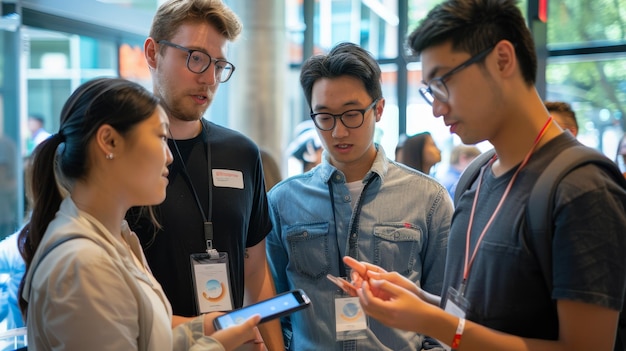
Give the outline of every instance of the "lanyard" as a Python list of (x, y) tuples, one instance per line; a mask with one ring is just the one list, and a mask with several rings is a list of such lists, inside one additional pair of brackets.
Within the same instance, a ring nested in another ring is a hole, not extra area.
[(528, 162), (540, 140), (546, 132), (554, 117), (550, 116), (536, 138), (531, 148), (514, 174), (508, 184), (502, 197), (487, 223), (483, 229), (477, 241), (477, 242), (470, 259), (469, 254), (471, 231), (478, 198), (483, 178), (484, 170), (490, 168), (497, 158), (497, 153), (491, 158), (486, 166), (481, 168), (477, 188), (474, 197), (468, 225), (467, 229), (463, 278), (459, 293), (463, 294), (465, 289), (470, 270), (479, 248), (481, 242), (502, 206), (510, 191), (515, 180), (522, 169)]
[[(334, 201), (334, 193), (331, 179), (330, 181), (329, 179), (328, 183), (331, 204), (332, 208), (337, 248), (339, 271), (340, 277), (347, 277), (346, 272), (345, 266), (342, 262), (341, 251), (339, 241), (339, 234), (337, 229), (336, 212)], [(360, 196), (353, 216), (354, 220), (350, 227), (350, 233), (349, 237), (350, 239), (358, 237), (359, 229), (359, 221), (360, 215), (363, 205), (362, 197), (368, 187), (373, 181), (374, 177), (370, 177), (370, 178), (364, 186)]]
[(208, 198), (208, 212), (206, 215), (203, 209), (196, 190), (189, 175), (185, 162), (183, 159), (177, 144), (170, 130), (170, 136), (172, 136), (172, 140), (176, 150), (179, 159), (182, 165), (183, 174), (194, 197), (197, 207), (202, 215), (203, 223), (203, 229), (207, 250), (208, 251), (213, 249), (213, 225), (211, 220), (212, 218), (212, 189), (213, 189), (211, 169), (211, 144), (208, 137), (209, 136), (208, 129), (202, 122), (201, 124), (202, 128), (202, 132), (206, 133), (206, 149), (209, 185)]

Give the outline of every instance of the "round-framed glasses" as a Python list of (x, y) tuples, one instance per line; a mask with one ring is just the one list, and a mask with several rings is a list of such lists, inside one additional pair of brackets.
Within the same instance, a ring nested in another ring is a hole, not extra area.
[(231, 63), (225, 60), (212, 58), (211, 56), (204, 52), (187, 48), (165, 40), (159, 40), (157, 43), (175, 48), (187, 52), (186, 66), (191, 72), (199, 74), (204, 73), (210, 66), (213, 61), (215, 68), (215, 77), (221, 84), (229, 80), (235, 70), (235, 66)]
[(449, 99), (449, 91), (445, 83), (453, 75), (473, 64), (478, 62), (484, 58), (494, 49), (495, 45), (493, 45), (457, 66), (442, 76), (434, 78), (424, 87), (419, 88), (419, 92), (428, 104), (432, 105), (435, 98), (441, 102), (446, 103)]
[(364, 123), (365, 113), (374, 107), (380, 99), (375, 99), (371, 104), (364, 109), (354, 109), (346, 111), (340, 114), (320, 113), (311, 113), (310, 116), (317, 128), (323, 131), (329, 131), (335, 128), (337, 118), (340, 119), (343, 125), (347, 128), (353, 129), (358, 128)]

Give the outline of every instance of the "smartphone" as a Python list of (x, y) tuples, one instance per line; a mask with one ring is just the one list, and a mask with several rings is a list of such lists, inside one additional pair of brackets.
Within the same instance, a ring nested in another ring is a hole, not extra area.
[(293, 312), (307, 308), (311, 303), (309, 298), (302, 289), (297, 289), (289, 291), (263, 301), (229, 312), (214, 319), (213, 323), (216, 330), (223, 329), (243, 322), (255, 314), (259, 314), (261, 317), (260, 323), (261, 323), (293, 313)]
[(327, 274), (327, 279), (328, 279), (340, 288), (345, 292), (353, 296), (357, 296), (357, 288), (351, 283), (346, 280), (347, 279), (337, 277), (330, 274)]

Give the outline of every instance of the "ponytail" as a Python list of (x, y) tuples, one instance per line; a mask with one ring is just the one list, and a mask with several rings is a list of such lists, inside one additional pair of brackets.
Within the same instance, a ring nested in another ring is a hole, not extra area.
[(26, 265), (26, 270), (19, 287), (18, 293), (19, 299), (19, 305), (25, 320), (27, 310), (28, 302), (22, 298), (22, 294), (24, 287), (24, 282), (35, 253), (49, 224), (53, 219), (61, 204), (63, 197), (57, 183), (55, 172), (56, 158), (57, 150), (60, 144), (64, 142), (65, 138), (62, 134), (55, 134), (42, 142), (35, 150), (33, 154), (32, 173), (29, 186), (31, 191), (33, 208), (30, 221), (24, 226), (19, 235), (18, 240), (18, 247), (22, 257)]

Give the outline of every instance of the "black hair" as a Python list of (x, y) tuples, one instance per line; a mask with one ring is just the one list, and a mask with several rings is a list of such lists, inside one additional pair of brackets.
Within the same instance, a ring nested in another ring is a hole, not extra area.
[(528, 85), (534, 85), (536, 80), (537, 64), (536, 53), (532, 35), (518, 6), (516, 0), (448, 0), (433, 8), (414, 31), (408, 36), (408, 44), (415, 54), (419, 54), (426, 49), (450, 41), (453, 50), (468, 52), (473, 56), (503, 40), (507, 40), (515, 46), (515, 50), (523, 78)]
[(433, 138), (430, 132), (423, 132), (421, 133), (406, 137), (397, 147), (396, 152), (401, 148), (402, 150), (402, 155), (401, 159), (397, 161), (422, 172), (428, 174), (429, 170), (424, 168), (424, 156), (423, 158), (424, 148), (427, 138)]
[(375, 58), (368, 51), (353, 43), (346, 42), (338, 44), (326, 55), (316, 55), (311, 57), (305, 61), (302, 67), (300, 75), (300, 82), (309, 105), (311, 108), (312, 91), (314, 83), (321, 78), (335, 78), (346, 75), (353, 77), (362, 81), (369, 96), (374, 100), (382, 97), (381, 76), (381, 70)]
[(560, 113), (564, 116), (569, 120), (568, 124), (572, 126), (577, 130), (579, 128), (577, 120), (575, 111), (574, 111), (569, 103), (560, 101), (545, 101), (544, 104), (548, 112), (556, 112)]

